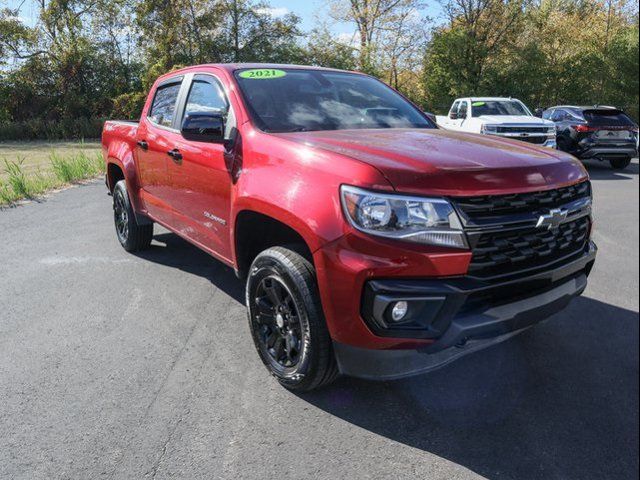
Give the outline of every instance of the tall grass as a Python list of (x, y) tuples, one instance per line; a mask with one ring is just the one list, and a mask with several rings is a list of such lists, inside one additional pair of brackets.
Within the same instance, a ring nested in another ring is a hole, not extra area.
[(0, 178), (0, 205), (10, 205), (21, 199), (33, 199), (52, 189), (68, 184), (95, 177), (104, 172), (104, 164), (100, 154), (88, 155), (83, 151), (66, 157), (53, 152), (50, 154), (51, 172), (26, 172), (23, 166), (24, 158), (15, 161), (3, 160), (6, 179)]
[(70, 183), (96, 176), (104, 171), (104, 163), (100, 154), (91, 155), (81, 152), (70, 156), (64, 157), (54, 152), (49, 156), (54, 173), (59, 180), (64, 183)]

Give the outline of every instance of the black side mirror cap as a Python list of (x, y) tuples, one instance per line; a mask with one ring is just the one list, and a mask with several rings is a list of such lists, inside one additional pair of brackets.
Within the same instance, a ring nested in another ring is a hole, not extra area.
[(459, 118), (457, 113), (453, 112), (449, 114), (449, 118), (453, 120), (455, 120)]
[(181, 130), (182, 136), (187, 140), (211, 143), (225, 143), (225, 114), (218, 112), (194, 112), (186, 115), (182, 123)]

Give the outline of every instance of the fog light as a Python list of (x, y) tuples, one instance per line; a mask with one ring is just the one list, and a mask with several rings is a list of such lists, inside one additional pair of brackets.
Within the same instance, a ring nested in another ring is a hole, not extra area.
[(392, 321), (397, 322), (403, 319), (407, 313), (408, 307), (408, 303), (405, 301), (399, 301), (394, 304), (391, 313)]

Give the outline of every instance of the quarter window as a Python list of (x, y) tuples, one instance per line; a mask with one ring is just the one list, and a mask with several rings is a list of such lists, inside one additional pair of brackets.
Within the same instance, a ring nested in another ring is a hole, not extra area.
[(148, 118), (153, 122), (159, 125), (167, 127), (171, 127), (173, 122), (173, 118), (175, 111), (179, 90), (180, 92), (181, 83), (175, 83), (163, 86), (162, 86), (157, 89)]

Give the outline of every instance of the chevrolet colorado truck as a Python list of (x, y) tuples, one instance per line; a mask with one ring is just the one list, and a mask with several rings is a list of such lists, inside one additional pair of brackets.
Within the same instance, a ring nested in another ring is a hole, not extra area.
[(534, 116), (528, 108), (519, 100), (512, 98), (490, 97), (475, 97), (473, 98), (459, 98), (454, 101), (447, 116), (437, 116), (437, 123), (444, 128), (451, 130), (503, 137), (552, 148), (556, 148), (556, 131), (555, 124), (551, 121)]
[(101, 142), (107, 169), (106, 184), (112, 196), (116, 237), (127, 252), (150, 247), (155, 223), (163, 226), (233, 268), (245, 283), (249, 327), (258, 354), (268, 370), (288, 389), (303, 391), (326, 385), (339, 374), (371, 379), (394, 379), (435, 369), (461, 356), (500, 342), (560, 311), (584, 290), (597, 253), (591, 238), (591, 185), (583, 165), (567, 153), (507, 139), (440, 130), (422, 111), (384, 83), (364, 74), (309, 67), (256, 64), (197, 65), (160, 76), (150, 91), (139, 122), (107, 121)]

